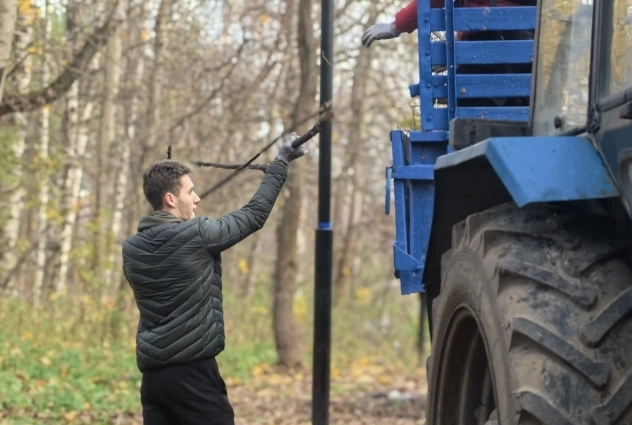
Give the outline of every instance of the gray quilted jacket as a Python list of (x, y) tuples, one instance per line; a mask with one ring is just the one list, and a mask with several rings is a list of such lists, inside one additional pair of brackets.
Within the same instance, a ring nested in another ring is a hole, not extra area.
[(185, 222), (166, 212), (156, 211), (140, 220), (137, 233), (124, 241), (122, 251), (124, 273), (133, 291), (140, 314), (136, 342), (137, 365), (141, 372), (216, 356), (224, 349), (225, 341), (222, 301), (222, 280), (221, 253), (261, 228), (268, 218), (287, 176), (287, 166), (281, 162), (275, 162), (269, 166), (257, 191), (244, 207), (215, 220), (201, 216)]

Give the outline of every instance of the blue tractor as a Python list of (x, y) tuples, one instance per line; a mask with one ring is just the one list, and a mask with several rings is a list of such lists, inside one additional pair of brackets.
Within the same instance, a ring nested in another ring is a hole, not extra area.
[[(425, 293), (432, 348), (427, 364), (429, 390), (426, 411), (428, 425), (489, 424), (632, 424), (632, 217), (632, 0), (538, 0), (536, 6), (502, 7), (457, 7), (449, 0), (443, 9), (430, 9), (426, 0), (418, 4), (419, 83), (410, 86), (411, 97), (419, 97), (421, 129), (391, 131), (392, 166), (387, 168), (387, 215), (393, 188), (396, 237), (393, 246), (395, 275), (400, 280), (402, 294)], [(513, 36), (526, 31), (533, 37)], [(462, 31), (480, 36), (461, 37)]]

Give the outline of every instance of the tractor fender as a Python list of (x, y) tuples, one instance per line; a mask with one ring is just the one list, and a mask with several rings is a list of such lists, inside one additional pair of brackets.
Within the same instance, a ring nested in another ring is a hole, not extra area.
[(507, 137), (489, 138), (470, 146), (442, 156), (437, 159), (434, 169), (434, 201), (429, 241), (422, 281), (424, 285), (429, 306), (439, 293), (442, 254), (451, 248), (452, 227), (469, 216), (506, 202), (513, 202), (519, 207), (540, 203), (593, 200), (620, 197), (619, 191), (607, 168), (590, 140), (579, 136), (554, 136), (550, 137)]

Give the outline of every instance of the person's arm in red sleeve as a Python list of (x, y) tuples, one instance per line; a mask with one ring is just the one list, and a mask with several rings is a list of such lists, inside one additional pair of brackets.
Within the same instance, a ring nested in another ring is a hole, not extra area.
[[(374, 25), (367, 29), (362, 38), (362, 44), (368, 47), (376, 40), (384, 40), (396, 38), (402, 33), (411, 33), (417, 29), (417, 0), (412, 0), (409, 4), (396, 13), (394, 21), (390, 23), (383, 23)], [(443, 8), (445, 4), (443, 0), (429, 0), (431, 8)]]
[(396, 31), (400, 33), (411, 33), (417, 29), (417, 0), (414, 0), (395, 14), (394, 26)]
[[(401, 33), (405, 32), (408, 33), (415, 31), (417, 28), (417, 0), (414, 0), (399, 11), (395, 16), (395, 20), (394, 25), (396, 30)], [(445, 4), (444, 0), (430, 0), (430, 8), (444, 8)]]

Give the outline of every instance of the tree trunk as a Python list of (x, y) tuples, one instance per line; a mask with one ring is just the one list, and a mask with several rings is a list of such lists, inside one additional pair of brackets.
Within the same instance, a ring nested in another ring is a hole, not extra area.
[(168, 39), (172, 16), (173, 0), (161, 0), (154, 26), (155, 35), (153, 53), (153, 65), (150, 76), (148, 97), (145, 123), (145, 132), (139, 153), (136, 168), (138, 172), (134, 174), (138, 181), (134, 182), (138, 194), (134, 197), (134, 209), (136, 218), (141, 215), (145, 205), (145, 199), (142, 187), (142, 174), (152, 161), (151, 159), (157, 143), (158, 125), (161, 119), (162, 89), (164, 70), (168, 45)]
[[(35, 305), (40, 305), (43, 292), (43, 286), (46, 268), (46, 247), (48, 240), (48, 228), (47, 212), (49, 197), (49, 176), (48, 168), (49, 146), (50, 134), (49, 130), (50, 116), (50, 106), (46, 105), (40, 111), (40, 121), (38, 154), (40, 166), (38, 170), (40, 174), (39, 180), (40, 184), (37, 227), (37, 237), (38, 243), (36, 253), (36, 264), (35, 275), (33, 283), (33, 300)], [(42, 85), (46, 86), (50, 77), (50, 58), (48, 50), (48, 43), (51, 35), (52, 25), (52, 21), (48, 10), (46, 10), (45, 27), (43, 38), (42, 77)]]
[(111, 228), (111, 234), (116, 242), (116, 249), (109, 242), (110, 256), (109, 266), (106, 270), (105, 282), (110, 291), (110, 296), (116, 298), (120, 287), (121, 275), (121, 265), (122, 259), (118, 242), (123, 223), (123, 215), (128, 189), (128, 171), (130, 163), (130, 143), (135, 143), (138, 114), (139, 97), (144, 69), (144, 61), (142, 57), (138, 57), (135, 61), (127, 61), (132, 63), (133, 68), (129, 93), (134, 93), (128, 107), (128, 124), (125, 130), (126, 134), (120, 134), (116, 161), (119, 165), (115, 169), (115, 195), (114, 210)]
[[(70, 258), (79, 205), (79, 196), (84, 173), (83, 162), (90, 136), (88, 125), (91, 119), (94, 106), (94, 92), (93, 83), (88, 77), (74, 82), (66, 96), (66, 136), (67, 144), (65, 157), (67, 161), (65, 177), (61, 193), (61, 209), (63, 220), (58, 238), (59, 249), (59, 270), (54, 280), (54, 287), (57, 295), (62, 296), (67, 292), (69, 276)], [(93, 56), (88, 68), (90, 72), (99, 68), (100, 53)], [(79, 4), (78, 0), (69, 3), (69, 16), (74, 17)], [(73, 32), (75, 26), (80, 26), (81, 22), (70, 19), (68, 23), (68, 31)], [(79, 46), (72, 46), (73, 54)]]
[[(369, 74), (371, 55), (371, 49), (360, 49), (355, 65), (351, 95), (351, 110), (352, 114), (349, 132), (349, 137), (347, 149), (347, 163), (343, 170), (345, 177), (342, 181), (341, 193), (347, 193), (347, 180), (348, 170), (352, 171), (349, 181), (351, 192), (348, 221), (338, 260), (336, 281), (337, 295), (334, 302), (343, 302), (348, 299), (354, 271), (354, 264), (356, 240), (359, 226), (362, 217), (361, 210), (363, 194), (362, 184), (365, 180), (363, 174), (363, 165), (365, 144), (363, 138), (363, 127), (365, 95)], [(376, 13), (376, 7), (372, 5), (368, 22), (374, 22)], [(339, 201), (344, 202), (341, 198)]]
[[(18, 162), (15, 171), (15, 180), (16, 186), (10, 197), (10, 212), (6, 227), (7, 242), (8, 246), (5, 257), (6, 270), (13, 270), (17, 265), (19, 254), (17, 245), (20, 234), (21, 215), (25, 207), (25, 193), (22, 180), (23, 172), (22, 164), (28, 126), (28, 116), (23, 113), (16, 113), (13, 118), (18, 130), (13, 147), (14, 156)], [(31, 42), (33, 33), (34, 14), (32, 8), (20, 12), (17, 18), (14, 55), (20, 62), (15, 71), (15, 77), (17, 81), (17, 88), (19, 93), (27, 93), (30, 84), (32, 74), (30, 54), (26, 51)], [(15, 279), (10, 279), (7, 284), (6, 293), (10, 294), (15, 286)]]
[(250, 300), (255, 290), (254, 282), (256, 275), (255, 271), (258, 263), (257, 260), (258, 253), (262, 238), (261, 231), (251, 235), (250, 246), (246, 259), (246, 263), (248, 266), (248, 271), (243, 281), (241, 288), (241, 294), (244, 299)]
[(70, 161), (62, 195), (62, 210), (64, 214), (64, 219), (60, 236), (60, 267), (55, 286), (56, 294), (61, 295), (65, 294), (67, 289), (70, 252), (72, 247), (73, 235), (79, 207), (78, 203), (84, 171), (82, 164), (82, 160), (85, 154), (89, 139), (89, 132), (88, 123), (91, 118), (94, 105), (88, 92), (84, 97), (85, 101), (79, 113), (79, 106), (80, 94), (85, 92), (79, 88), (85, 86), (77, 81), (68, 94), (68, 103), (69, 113), (75, 116), (69, 120), (70, 144), (66, 155)]
[[(278, 244), (275, 275), (273, 320), (275, 340), (280, 364), (287, 367), (302, 366), (301, 355), (302, 349), (299, 337), (298, 327), (293, 312), (293, 305), (297, 284), (297, 239), (300, 222), (302, 199), (301, 183), (302, 179), (301, 164), (292, 165), (285, 187), (287, 196), (283, 205), (282, 217), (278, 230)], [(294, 107), (291, 129), (301, 134), (308, 130), (309, 124), (297, 126), (298, 123), (313, 112), (317, 81), (316, 66), (316, 50), (313, 35), (312, 0), (299, 0), (298, 37), (298, 50), (300, 61), (300, 81), (299, 94)], [(288, 3), (287, 13), (292, 9)]]
[(11, 55), (12, 45), (17, 14), (17, 0), (0, 0), (0, 101), (1, 103), (3, 93), (6, 73), (5, 72), (9, 59)]
[[(106, 222), (106, 211), (110, 208), (107, 201), (116, 187), (111, 185), (110, 163), (109, 159), (110, 151), (116, 137), (116, 117), (120, 80), (120, 72), (122, 49), (121, 28), (117, 26), (117, 29), (111, 32), (105, 51), (105, 63), (103, 91), (101, 106), (101, 119), (98, 138), (96, 146), (96, 154), (98, 163), (94, 213), (96, 230), (94, 237), (93, 268), (97, 269), (105, 267), (107, 271), (113, 265), (103, 264), (103, 259), (109, 257), (112, 240), (110, 229)], [(123, 1), (119, 1), (116, 11), (117, 19), (124, 20)], [(108, 287), (109, 282), (105, 280), (104, 284)]]
[[(143, 156), (146, 156), (156, 146), (158, 129), (157, 126), (160, 121), (162, 108), (162, 87), (166, 53), (168, 49), (168, 40), (169, 32), (172, 16), (172, 0), (161, 0), (155, 24), (154, 60), (152, 73), (150, 79), (150, 87), (148, 101), (146, 121), (146, 126), (145, 151)], [(149, 164), (143, 163), (143, 169)]]

